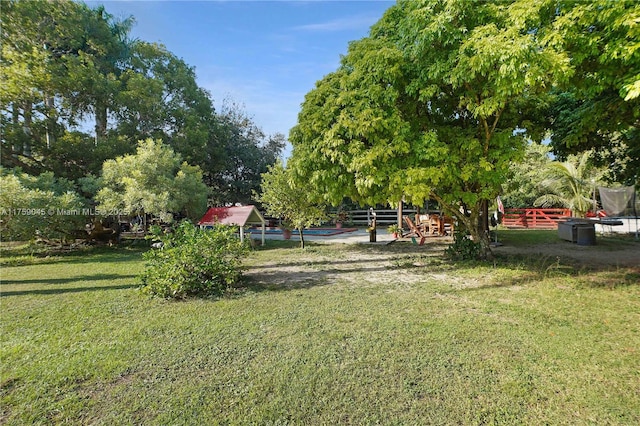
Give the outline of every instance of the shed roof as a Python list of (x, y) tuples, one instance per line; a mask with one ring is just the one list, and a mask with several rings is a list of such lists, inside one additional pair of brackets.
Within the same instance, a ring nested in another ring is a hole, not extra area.
[(198, 223), (201, 226), (210, 226), (216, 224), (221, 224), (243, 226), (247, 224), (258, 224), (263, 225), (265, 224), (265, 220), (255, 206), (251, 205), (246, 206), (222, 207), (213, 207), (208, 210)]

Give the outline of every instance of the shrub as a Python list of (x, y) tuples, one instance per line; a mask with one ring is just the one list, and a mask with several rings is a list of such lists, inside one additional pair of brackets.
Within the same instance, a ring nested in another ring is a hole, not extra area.
[(482, 248), (481, 243), (471, 240), (470, 237), (463, 232), (455, 232), (453, 243), (445, 250), (445, 254), (449, 257), (455, 260), (477, 260), (481, 258)]
[(86, 215), (82, 213), (85, 206), (84, 199), (72, 190), (72, 184), (64, 179), (56, 179), (52, 173), (44, 173), (39, 176), (31, 176), (18, 170), (7, 171), (0, 169), (0, 233), (2, 240), (33, 240), (38, 236), (46, 240), (74, 241), (77, 235), (85, 235)]
[(402, 230), (402, 228), (397, 224), (393, 224), (388, 226), (387, 231), (390, 234), (399, 234)]
[(152, 231), (152, 237), (163, 242), (163, 248), (152, 249), (144, 254), (147, 265), (141, 277), (144, 292), (164, 298), (184, 298), (190, 296), (221, 296), (241, 277), (240, 266), (241, 258), (248, 250), (248, 244), (240, 242), (233, 228), (222, 226), (202, 231), (188, 221), (180, 223), (173, 232), (164, 234), (157, 226)]

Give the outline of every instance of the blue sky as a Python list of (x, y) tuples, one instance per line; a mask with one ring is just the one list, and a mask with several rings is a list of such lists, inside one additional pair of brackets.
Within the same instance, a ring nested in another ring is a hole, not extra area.
[(368, 35), (369, 29), (394, 2), (385, 0), (249, 1), (245, 0), (225, 1), (112, 1), (86, 2), (92, 7), (102, 3), (108, 12), (120, 19), (132, 15), (137, 19), (131, 35), (145, 41), (162, 43), (173, 53), (191, 66), (195, 66), (198, 84), (210, 92), (218, 109), (225, 97), (242, 105), (247, 114), (268, 134), (279, 132), (288, 136), (290, 128), (294, 126), (304, 95), (314, 87), (315, 82), (338, 67), (341, 54), (346, 54), (349, 41), (356, 40)]

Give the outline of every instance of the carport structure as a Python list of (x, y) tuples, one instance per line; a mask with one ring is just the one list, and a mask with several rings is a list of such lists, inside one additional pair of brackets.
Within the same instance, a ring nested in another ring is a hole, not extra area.
[(262, 245), (265, 245), (265, 235), (266, 221), (254, 205), (246, 206), (220, 207), (210, 207), (197, 224), (202, 228), (211, 227), (219, 224), (235, 226), (239, 226), (240, 238), (244, 242), (244, 226), (249, 225), (261, 225), (262, 234)]

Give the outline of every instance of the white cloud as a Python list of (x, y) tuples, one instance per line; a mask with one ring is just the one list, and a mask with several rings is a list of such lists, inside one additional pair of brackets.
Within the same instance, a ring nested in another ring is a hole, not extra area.
[(379, 20), (379, 16), (365, 15), (361, 15), (359, 16), (355, 16), (335, 19), (323, 22), (296, 26), (291, 29), (295, 31), (318, 32), (335, 32), (349, 30), (356, 30), (369, 27)]

